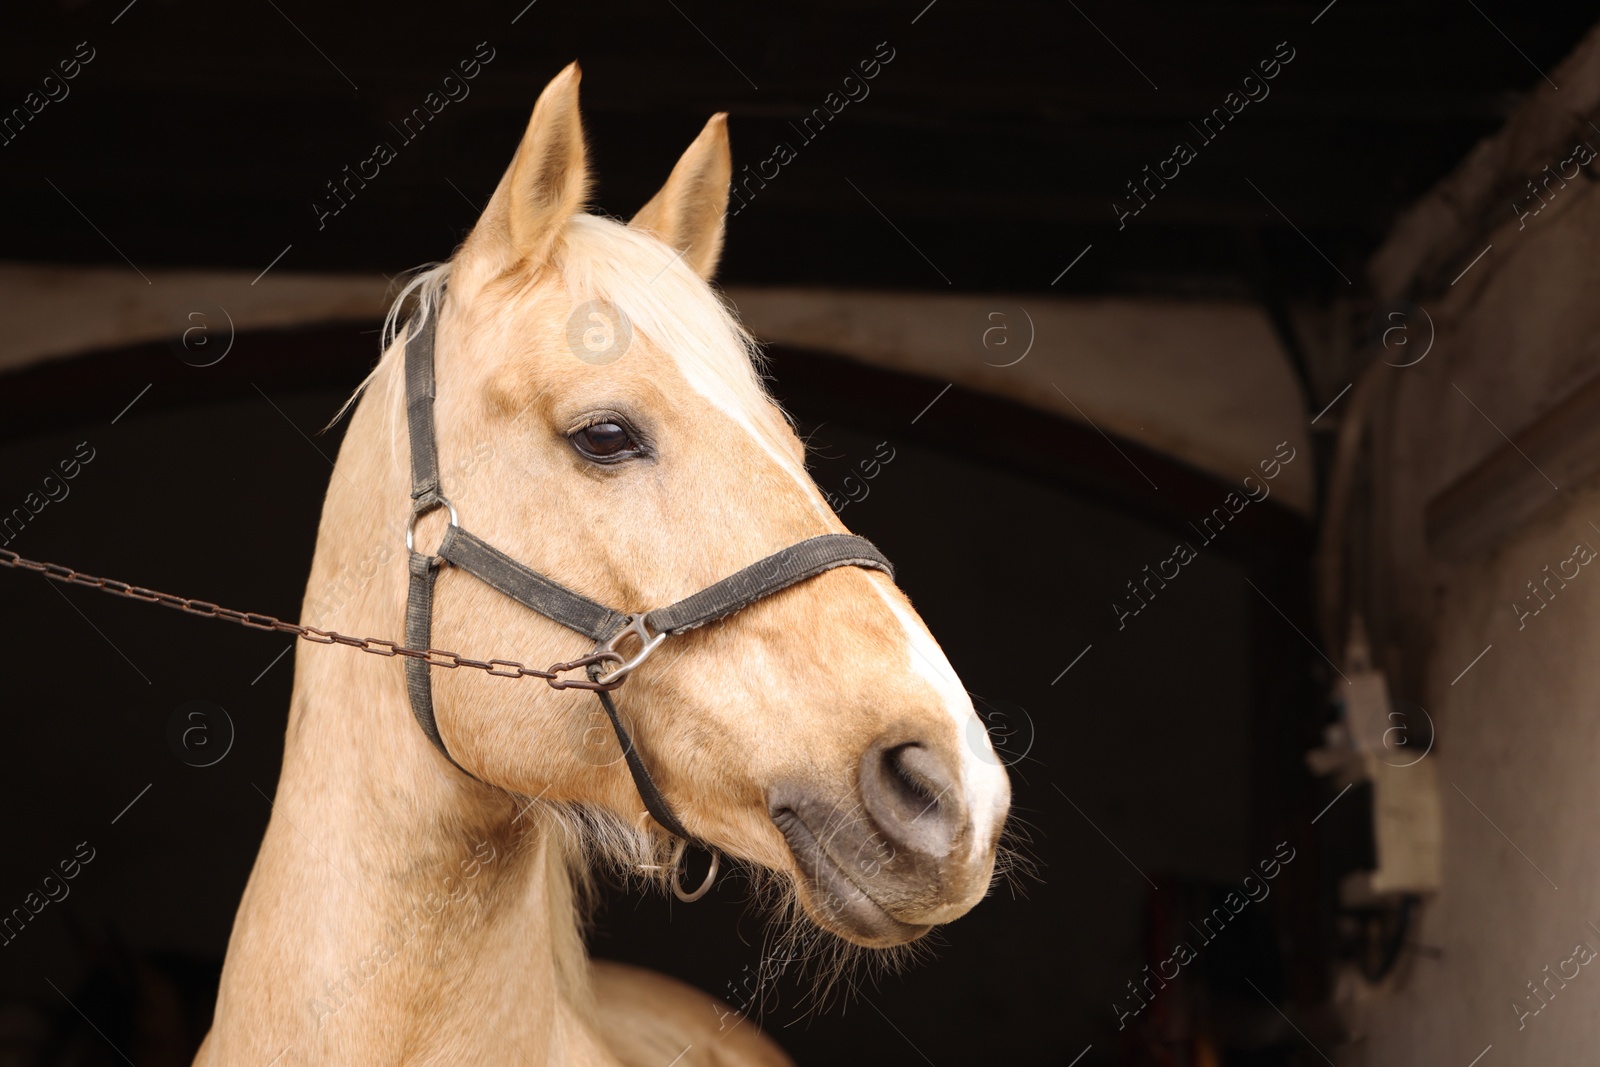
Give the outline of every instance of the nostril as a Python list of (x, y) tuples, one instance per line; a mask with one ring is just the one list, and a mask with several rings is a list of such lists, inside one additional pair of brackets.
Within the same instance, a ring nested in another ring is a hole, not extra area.
[(942, 857), (949, 852), (965, 821), (964, 806), (949, 761), (933, 748), (917, 741), (876, 744), (862, 755), (859, 781), (862, 800), (873, 822), (893, 846), (931, 857)]
[(914, 818), (932, 807), (936, 807), (939, 801), (939, 790), (922, 774), (914, 767), (915, 757), (908, 759), (907, 754), (921, 747), (911, 743), (886, 749), (883, 754), (884, 765), (888, 771), (888, 779)]

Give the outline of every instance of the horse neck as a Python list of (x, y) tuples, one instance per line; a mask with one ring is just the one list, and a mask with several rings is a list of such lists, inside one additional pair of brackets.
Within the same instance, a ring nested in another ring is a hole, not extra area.
[[(544, 808), (472, 780), (440, 758), (411, 717), (400, 661), (343, 647), (299, 644), (284, 762), (265, 838), (235, 921), (213, 1028), (200, 1062), (268, 1062), (290, 1049), (280, 1064), (425, 1061), (546, 1063), (592, 1043), (584, 1015), (588, 974), (560, 840), (540, 827), (550, 817)], [(314, 624), (362, 635), (399, 636), (405, 601), (404, 550), (398, 547), (381, 565), (360, 568), (361, 582), (318, 621), (318, 595), (393, 531), (372, 516), (373, 500), (398, 502), (401, 517), (409, 494), (404, 470), (392, 463), (386, 429), (391, 420), (381, 378), (355, 414), (328, 494), (305, 608)]]

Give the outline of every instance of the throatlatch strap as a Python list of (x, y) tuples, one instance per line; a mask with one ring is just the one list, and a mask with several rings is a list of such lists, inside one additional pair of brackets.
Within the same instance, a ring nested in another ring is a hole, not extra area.
[[(599, 689), (596, 694), (609, 717), (640, 796), (652, 818), (667, 831), (690, 842), (699, 840), (684, 827), (648, 772), (638, 751), (622, 722), (620, 715), (609, 693)], [(591, 674), (599, 674), (598, 669)]]
[(811, 538), (776, 552), (696, 593), (667, 607), (654, 610), (646, 615), (645, 622), (653, 633), (664, 632), (675, 635), (734, 613), (760, 599), (833, 568), (850, 565), (879, 570), (893, 577), (893, 565), (870, 541), (852, 534), (827, 534)]
[(598, 642), (606, 640), (622, 629), (626, 621), (624, 616), (564, 587), (527, 567), (462, 528), (453, 526), (448, 529), (439, 549), (439, 556), (539, 614)]
[(411, 452), (412, 498), (419, 505), (437, 503), (441, 490), (437, 455), (433, 405), (436, 393), (434, 363), (435, 318), (431, 318), (408, 338), (405, 349), (405, 379), (408, 431)]
[[(439, 563), (437, 558), (413, 551), (409, 555), (409, 581), (404, 638), (409, 647), (423, 649), (431, 646), (431, 620), (434, 585)], [(448, 761), (472, 777), (450, 754), (440, 734), (434, 717), (429, 666), (425, 660), (408, 657), (405, 661), (406, 684), (412, 710), (422, 730)]]

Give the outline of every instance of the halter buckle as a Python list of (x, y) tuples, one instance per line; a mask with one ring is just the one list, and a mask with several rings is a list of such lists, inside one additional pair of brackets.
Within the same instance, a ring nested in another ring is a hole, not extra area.
[(639, 638), (641, 646), (638, 652), (608, 673), (597, 678), (597, 684), (610, 687), (620, 684), (629, 674), (646, 660), (668, 635), (665, 631), (652, 635), (645, 621), (646, 615), (641, 613), (627, 615), (625, 627), (601, 646), (600, 651), (619, 657), (618, 644), (630, 635)]

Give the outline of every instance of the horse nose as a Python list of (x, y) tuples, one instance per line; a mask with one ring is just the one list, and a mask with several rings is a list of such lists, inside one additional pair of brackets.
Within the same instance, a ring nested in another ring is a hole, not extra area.
[(967, 912), (986, 891), (994, 867), (994, 841), (1010, 795), (1003, 775), (992, 791), (963, 759), (959, 737), (932, 737), (920, 730), (903, 728), (879, 735), (857, 758), (854, 789), (821, 783), (810, 776), (776, 781), (768, 793), (768, 811), (795, 859), (806, 909), (836, 932), (857, 943), (879, 946), (906, 942)]
[(868, 814), (891, 846), (939, 863), (951, 854), (967, 825), (967, 812), (956, 761), (931, 744), (883, 736), (863, 753), (859, 769), (859, 790)]

